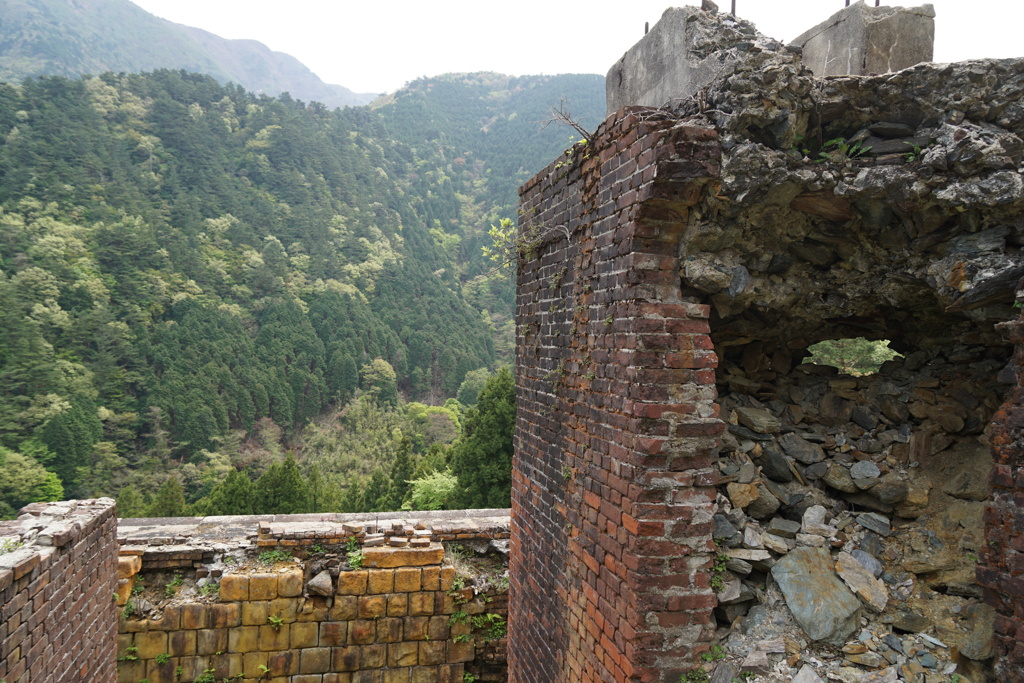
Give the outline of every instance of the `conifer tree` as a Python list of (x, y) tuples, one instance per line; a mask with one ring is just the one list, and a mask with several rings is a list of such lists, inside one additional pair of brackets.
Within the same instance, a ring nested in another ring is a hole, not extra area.
[(171, 475), (159, 490), (156, 496), (146, 512), (148, 517), (180, 517), (187, 516), (189, 512), (184, 496), (182, 485), (176, 475)]
[(455, 505), (460, 508), (503, 508), (511, 505), (511, 466), (516, 409), (514, 377), (506, 366), (489, 378), (480, 394), (477, 406), (467, 411), (463, 426), (463, 436), (453, 447), (452, 468), (458, 479), (458, 488), (455, 494)]

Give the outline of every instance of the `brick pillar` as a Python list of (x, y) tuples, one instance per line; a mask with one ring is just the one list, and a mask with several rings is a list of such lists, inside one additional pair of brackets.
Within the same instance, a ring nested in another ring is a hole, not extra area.
[(518, 275), (516, 372), (518, 410), (513, 468), (509, 653), (510, 681), (521, 683), (568, 681), (678, 681), (682, 671), (690, 669), (712, 635), (715, 599), (709, 585), (715, 450), (722, 427), (715, 401), (714, 369), (718, 362), (708, 335), (707, 307), (683, 299), (680, 292), (679, 245), (689, 209), (718, 174), (720, 153), (715, 131), (663, 119), (657, 111), (631, 108), (618, 111), (601, 126), (587, 147), (555, 163), (521, 188), (521, 231), (525, 244)]
[(1024, 683), (1024, 315), (1021, 320), (998, 325), (1016, 346), (1012, 364), (1016, 372), (1017, 385), (994, 416), (989, 431), (994, 463), (989, 479), (990, 491), (984, 517), (986, 543), (979, 553), (980, 559), (977, 571), (977, 582), (983, 587), (985, 601), (996, 609), (994, 646), (996, 679), (1004, 683)]
[(0, 537), (18, 540), (22, 545), (0, 556), (0, 679), (15, 683), (108, 683), (117, 680), (116, 667), (117, 609), (113, 596), (116, 585), (117, 547), (115, 505), (112, 499), (34, 503), (23, 508), (17, 520), (0, 523)]

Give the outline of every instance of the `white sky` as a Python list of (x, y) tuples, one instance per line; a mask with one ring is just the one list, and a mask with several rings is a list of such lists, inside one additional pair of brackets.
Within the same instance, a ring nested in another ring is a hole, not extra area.
[[(625, 2), (536, 0), (439, 0), (432, 2), (401, 0), (133, 0), (147, 11), (175, 22), (198, 27), (227, 38), (251, 38), (296, 57), (327, 82), (343, 85), (358, 92), (391, 92), (415, 78), (448, 72), (495, 71), (511, 75), (574, 73), (605, 73), (643, 34), (645, 21), (655, 24), (667, 6), (699, 4), (699, 0), (629, 0)], [(931, 0), (937, 12), (935, 61), (944, 62), (986, 57), (1022, 57), (1021, 29), (1024, 24), (1024, 4), (1018, 0)], [(737, 15), (754, 22), (762, 33), (787, 42), (842, 8), (845, 0), (737, 0)], [(883, 0), (882, 5), (918, 5), (916, 0), (899, 3)], [(716, 0), (725, 12), (731, 0)]]

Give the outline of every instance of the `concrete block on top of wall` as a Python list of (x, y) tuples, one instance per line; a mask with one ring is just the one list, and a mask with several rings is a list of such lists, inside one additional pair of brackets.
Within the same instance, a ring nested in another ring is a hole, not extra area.
[(899, 71), (923, 62), (929, 62), (933, 59), (935, 10), (931, 4), (908, 8), (887, 6), (871, 7), (861, 0), (835, 14), (827, 20), (803, 33), (789, 44), (803, 50), (803, 62), (818, 78), (841, 75), (865, 75)]

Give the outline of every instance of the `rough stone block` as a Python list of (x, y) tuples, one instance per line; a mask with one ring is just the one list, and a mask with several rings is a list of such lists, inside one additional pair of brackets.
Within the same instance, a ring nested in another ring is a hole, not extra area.
[(469, 642), (451, 643), (450, 647), (449, 662), (462, 663), (472, 661), (475, 657), (475, 646), (470, 640)]
[(289, 648), (290, 638), (290, 624), (283, 624), (279, 626), (269, 625), (259, 626), (258, 649), (262, 651), (270, 651), (285, 650)]
[(196, 654), (197, 638), (197, 631), (184, 631), (169, 632), (168, 643), (168, 652), (175, 657), (191, 656)]
[(348, 630), (348, 626), (347, 622), (325, 622), (319, 624), (319, 645), (324, 646), (339, 647), (345, 645), (347, 641)]
[(247, 626), (260, 626), (268, 623), (268, 617), (270, 614), (270, 601), (253, 601), (241, 603), (241, 624)]
[(286, 623), (290, 623), (296, 620), (299, 608), (299, 599), (295, 598), (278, 598), (269, 602), (269, 613), (283, 619)]
[(278, 577), (277, 593), (281, 598), (292, 598), (300, 596), (302, 592), (304, 578), (302, 569), (299, 566), (288, 570), (282, 573)]
[(331, 651), (329, 647), (313, 647), (299, 650), (299, 674), (311, 674), (327, 672), (330, 668), (331, 662)]
[(446, 647), (445, 641), (426, 641), (419, 643), (419, 663), (422, 665), (439, 665), (445, 663)]
[(259, 626), (241, 626), (228, 629), (228, 651), (236, 653), (245, 653), (259, 650), (258, 641)]
[(182, 605), (181, 610), (181, 628), (187, 630), (194, 630), (208, 628), (210, 619), (210, 613), (208, 605), (193, 603)]
[(317, 647), (320, 643), (319, 638), (320, 625), (316, 623), (295, 623), (291, 625), (290, 641), (292, 649)]
[(393, 617), (399, 617), (408, 615), (408, 609), (409, 599), (408, 594), (403, 593), (399, 594), (392, 594), (387, 596), (388, 605), (387, 608), (387, 615)]
[(413, 641), (418, 640), (425, 640), (428, 636), (428, 632), (429, 618), (424, 616), (418, 617), (405, 617), (404, 622), (403, 631), (405, 639)]
[(292, 676), (298, 673), (298, 664), (299, 657), (297, 651), (271, 652), (268, 658), (268, 666), (270, 670), (270, 676)]
[(220, 600), (224, 602), (245, 601), (249, 599), (249, 577), (244, 575), (234, 574), (227, 574), (222, 576), (220, 583)]
[(377, 620), (377, 643), (393, 643), (403, 640), (403, 620), (399, 618), (386, 618)]
[(135, 635), (134, 645), (137, 649), (137, 656), (141, 659), (154, 659), (157, 655), (167, 653), (168, 651), (168, 634), (162, 631), (150, 631), (152, 632), (139, 633)]
[(349, 643), (355, 645), (368, 645), (374, 643), (376, 639), (376, 622), (371, 620), (355, 620), (349, 623)]
[(241, 625), (241, 605), (237, 603), (228, 603), (226, 604), (215, 604), (211, 605), (211, 626), (214, 628), (229, 628)]
[(409, 593), (409, 614), (413, 616), (426, 616), (433, 615), (435, 611), (436, 594), (428, 592)]
[(334, 604), (330, 609), (328, 613), (328, 618), (333, 621), (350, 621), (356, 618), (358, 602), (358, 598), (353, 595), (340, 595), (335, 598)]
[(337, 590), (338, 595), (365, 595), (367, 591), (368, 577), (368, 572), (364, 570), (355, 570), (357, 571), (342, 572), (338, 575)]
[(220, 652), (224, 652), (228, 651), (228, 631), (224, 628), (217, 629), (202, 629), (197, 632), (196, 649), (196, 653), (200, 655), (210, 655)]
[(278, 597), (278, 574), (251, 574), (249, 577), (249, 600), (270, 600)]
[(373, 594), (386, 594), (394, 591), (394, 582), (395, 574), (394, 570), (386, 569), (388, 570), (371, 570), (368, 574), (368, 593)]
[(374, 568), (414, 567), (416, 566), (439, 565), (445, 553), (440, 543), (432, 543), (428, 548), (365, 548), (363, 552), (364, 558), (364, 566)]
[(394, 592), (404, 592), (409, 593), (421, 590), (422, 583), (421, 579), (422, 573), (419, 568), (400, 568), (395, 570), (394, 575)]
[(422, 570), (422, 590), (427, 591), (434, 591), (441, 590), (440, 581), (440, 567), (424, 567)]
[(389, 667), (407, 667), (415, 665), (418, 663), (419, 648), (417, 643), (407, 642), (389, 643), (388, 648), (387, 663)]
[(141, 556), (133, 555), (128, 556), (118, 556), (117, 578), (130, 578), (136, 574), (141, 570), (142, 564)]
[(268, 653), (262, 652), (248, 652), (243, 655), (243, 666), (242, 671), (245, 678), (250, 678), (259, 679), (263, 674), (261, 667), (268, 667), (269, 659)]
[(357, 614), (360, 619), (370, 619), (379, 618), (385, 616), (387, 609), (387, 596), (377, 595), (366, 596), (360, 597), (358, 601), (358, 612)]
[(360, 661), (360, 648), (355, 645), (350, 647), (336, 647), (332, 648), (332, 669), (337, 672), (349, 672), (358, 670), (361, 666)]
[(451, 590), (456, 574), (454, 567), (440, 567), (440, 582), (441, 584), (440, 589), (443, 591)]
[(361, 650), (362, 667), (366, 669), (372, 669), (381, 668), (385, 666), (387, 662), (387, 646), (382, 644), (377, 644), (364, 647)]

